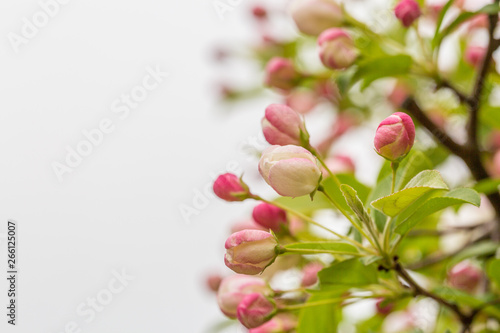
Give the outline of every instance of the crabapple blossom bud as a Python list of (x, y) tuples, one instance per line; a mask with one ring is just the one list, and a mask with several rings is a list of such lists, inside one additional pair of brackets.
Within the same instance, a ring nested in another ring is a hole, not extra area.
[(263, 153), (259, 163), (259, 172), (266, 182), (279, 194), (283, 196), (296, 197), (310, 194), (317, 189), (321, 178), (321, 170), (318, 165), (316, 158), (307, 150), (301, 147), (292, 145), (282, 146), (275, 145), (266, 149)]
[(411, 26), (416, 19), (420, 17), (421, 13), (420, 8), (418, 4), (415, 0), (401, 0), (396, 6), (394, 10), (395, 16), (402, 22), (403, 26), (407, 27)]
[(317, 283), (318, 281), (318, 272), (322, 270), (324, 268), (322, 264), (318, 262), (311, 262), (304, 266), (303, 270), (302, 271), (303, 274), (301, 284), (304, 287), (308, 287), (313, 285)]
[(482, 273), (480, 269), (474, 265), (467, 261), (463, 261), (452, 267), (448, 274), (448, 281), (451, 286), (458, 289), (471, 293), (475, 291), (479, 285), (482, 279)]
[(484, 14), (480, 14), (472, 18), (469, 22), (469, 27), (467, 27), (471, 30), (475, 29), (488, 28), (489, 26), (489, 24), (488, 15)]
[(391, 312), (394, 306), (394, 304), (392, 303), (385, 303), (385, 299), (381, 298), (376, 302), (376, 307), (377, 313), (385, 316)]
[(218, 292), (216, 291), (218, 290), (222, 280), (222, 278), (221, 276), (216, 274), (211, 274), (213, 275), (209, 275), (206, 279), (206, 284), (209, 289), (214, 292)]
[(225, 245), (226, 250), (225, 259), (226, 266), (237, 273), (250, 275), (254, 275), (260, 273), (276, 259), (278, 242), (273, 235), (267, 232), (258, 230), (243, 230), (233, 234), (226, 240)]
[(495, 177), (500, 177), (500, 150), (497, 150), (493, 156), (493, 158), (491, 172)]
[(466, 62), (470, 65), (475, 67), (479, 67), (482, 63), (486, 53), (486, 48), (481, 46), (468, 46), (465, 51), (464, 58), (465, 62)]
[(287, 224), (287, 218), (286, 211), (280, 208), (270, 204), (266, 203), (261, 203), (253, 209), (252, 218), (260, 225), (268, 229), (270, 229), (276, 232), (279, 232), (283, 224)]
[(250, 193), (246, 184), (239, 178), (235, 175), (230, 173), (226, 173), (219, 176), (215, 181), (213, 185), (213, 190), (216, 195), (220, 198), (227, 201), (243, 201), (249, 197)]
[(286, 101), (286, 105), (301, 114), (305, 114), (310, 112), (318, 103), (319, 95), (314, 91), (303, 89), (294, 89), (290, 94), (286, 96), (285, 101)]
[(271, 104), (266, 108), (264, 117), (261, 122), (264, 136), (270, 144), (279, 145), (286, 145), (290, 144), (301, 145), (301, 133), (306, 134), (304, 123), (299, 113), (298, 113), (286, 105), (278, 104)]
[(326, 67), (333, 69), (344, 69), (352, 65), (358, 56), (358, 52), (350, 35), (345, 30), (338, 28), (331, 28), (321, 33), (318, 39), (319, 51), (319, 55), (322, 62)]
[(286, 91), (292, 89), (296, 84), (300, 77), (300, 74), (296, 70), (292, 61), (289, 59), (278, 57), (273, 57), (267, 64), (265, 70), (265, 84), (268, 86), (280, 89)]
[(377, 153), (383, 157), (390, 161), (396, 162), (403, 158), (411, 149), (414, 143), (415, 135), (415, 127), (411, 117), (404, 113), (400, 112), (396, 112), (381, 122), (377, 129), (374, 142)]
[(250, 329), (248, 333), (278, 333), (289, 332), (296, 328), (298, 322), (296, 317), (290, 314), (286, 313), (279, 313), (271, 319), (262, 325), (256, 328)]
[(261, 6), (257, 5), (255, 5), (252, 9), (252, 14), (255, 18), (259, 20), (263, 20), (267, 18), (267, 12), (265, 8)]
[(403, 83), (399, 81), (394, 85), (392, 92), (388, 95), (388, 99), (391, 104), (396, 108), (402, 107), (401, 106), (408, 96), (409, 92), (409, 88)]
[(237, 317), (241, 324), (242, 324), (247, 328), (255, 328), (260, 326), (271, 319), (277, 311), (276, 303), (271, 299), (267, 297), (260, 293), (252, 293), (245, 296), (240, 303), (237, 308)]
[(273, 294), (272, 290), (265, 281), (265, 280), (259, 277), (254, 277), (243, 275), (233, 275), (223, 279), (218, 290), (217, 299), (218, 304), (222, 312), (227, 316), (231, 318), (237, 318), (237, 307), (245, 295), (252, 293), (260, 293), (264, 295), (269, 296)]
[(323, 31), (329, 28), (340, 26), (343, 22), (343, 15), (342, 10), (336, 2), (332, 0), (295, 0), (291, 5), (290, 9), (291, 15), (297, 27), (302, 33), (315, 36), (319, 35)]

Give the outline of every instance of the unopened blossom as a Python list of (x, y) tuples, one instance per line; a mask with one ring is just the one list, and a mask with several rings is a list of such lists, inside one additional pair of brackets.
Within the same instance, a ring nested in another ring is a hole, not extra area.
[(216, 195), (220, 198), (227, 201), (242, 201), (248, 198), (250, 194), (247, 186), (242, 181), (242, 180), (235, 175), (230, 173), (226, 173), (219, 176), (215, 181), (213, 185), (213, 190)]
[(233, 275), (223, 279), (219, 287), (217, 295), (217, 302), (222, 312), (227, 316), (231, 318), (236, 318), (237, 314), (237, 307), (245, 295), (252, 293), (260, 293), (269, 297), (273, 292), (265, 280), (259, 277), (256, 277), (244, 275)]
[(477, 68), (481, 65), (486, 54), (487, 50), (485, 47), (481, 46), (468, 46), (465, 51), (464, 56), (464, 58), (465, 62), (472, 66)]
[(285, 91), (287, 91), (293, 88), (297, 83), (300, 78), (300, 74), (295, 68), (292, 60), (286, 58), (278, 57), (273, 57), (267, 64), (265, 70), (265, 84), (270, 87), (276, 88)]
[[(339, 154), (328, 158), (325, 162), (330, 171), (334, 174), (353, 174), (355, 171), (355, 165), (352, 159), (348, 156)], [(325, 169), (323, 172), (324, 177), (327, 177), (329, 174)]]
[(209, 289), (214, 292), (217, 292), (219, 288), (223, 278), (220, 275), (216, 274), (212, 274), (206, 277), (206, 284)]
[(343, 22), (343, 15), (342, 10), (338, 4), (333, 0), (296, 0), (291, 3), (290, 12), (292, 17), (298, 29), (303, 33), (309, 35), (316, 36), (328, 28), (341, 26)]
[(413, 22), (421, 16), (421, 11), (418, 3), (414, 0), (401, 0), (396, 6), (394, 10), (395, 15), (401, 22), (403, 26), (407, 27), (411, 26)]
[(462, 261), (451, 268), (451, 269), (448, 273), (448, 281), (451, 286), (458, 289), (471, 293), (475, 291), (480, 284), (482, 279), (482, 272), (480, 268), (474, 265), (468, 261)]
[(338, 28), (330, 28), (321, 33), (318, 39), (319, 51), (319, 55), (322, 62), (326, 67), (333, 69), (344, 69), (350, 67), (354, 62), (358, 56), (358, 52), (351, 37), (344, 29)]
[(273, 318), (262, 325), (256, 328), (250, 329), (248, 333), (286, 333), (290, 332), (295, 329), (298, 323), (296, 316), (288, 313), (279, 313), (273, 317)]
[(394, 304), (385, 302), (385, 299), (381, 298), (377, 300), (376, 305), (376, 309), (378, 314), (384, 315), (384, 316), (389, 314), (392, 310), (394, 306)]
[(264, 117), (261, 122), (263, 132), (264, 136), (269, 143), (275, 145), (288, 145), (290, 144), (301, 145), (301, 133), (305, 134), (305, 127), (301, 115), (286, 105), (278, 104), (271, 104), (266, 108)]
[(277, 258), (277, 241), (273, 235), (267, 232), (258, 230), (243, 230), (233, 234), (226, 240), (225, 244), (226, 252), (224, 260), (227, 267), (240, 274), (254, 275), (260, 273)]
[(302, 270), (302, 278), (301, 285), (304, 287), (309, 287), (317, 283), (318, 281), (318, 272), (322, 270), (324, 267), (321, 263), (317, 262), (311, 262), (304, 266)]
[(247, 328), (255, 328), (260, 326), (271, 319), (277, 311), (276, 303), (272, 299), (267, 297), (260, 293), (252, 293), (245, 296), (240, 303), (237, 308), (237, 317), (241, 324)]
[(287, 224), (287, 216), (286, 211), (280, 208), (270, 204), (266, 203), (261, 203), (254, 207), (252, 215), (253, 219), (260, 225), (275, 232), (279, 232), (283, 225)]
[(252, 14), (256, 19), (263, 20), (267, 18), (267, 11), (264, 7), (259, 5), (255, 5), (252, 9)]
[(316, 105), (318, 104), (319, 98), (318, 94), (314, 91), (305, 89), (294, 89), (290, 94), (286, 96), (285, 101), (286, 105), (301, 114), (306, 114), (313, 110)]
[(259, 163), (259, 172), (266, 182), (279, 194), (283, 196), (296, 197), (310, 194), (316, 190), (319, 184), (321, 177), (321, 170), (315, 157), (307, 150), (301, 147), (292, 145), (280, 146), (275, 145), (266, 149), (263, 153)]
[(467, 27), (471, 30), (475, 29), (479, 29), (488, 28), (489, 26), (489, 24), (488, 15), (484, 14), (480, 14), (473, 17), (469, 22), (469, 27)]
[(388, 160), (396, 162), (406, 156), (413, 146), (415, 137), (415, 127), (411, 117), (404, 113), (400, 112), (396, 112), (381, 122), (376, 131), (374, 143), (377, 153)]

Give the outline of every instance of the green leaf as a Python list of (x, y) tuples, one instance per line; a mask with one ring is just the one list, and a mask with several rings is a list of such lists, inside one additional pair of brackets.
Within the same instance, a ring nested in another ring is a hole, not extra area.
[(495, 193), (498, 193), (500, 184), (500, 179), (486, 179), (477, 183), (474, 187), (475, 190), (480, 193), (483, 193), (487, 195)]
[(480, 195), (475, 191), (468, 188), (459, 188), (446, 193), (444, 196), (434, 197), (428, 200), (416, 209), (414, 213), (399, 223), (395, 230), (396, 233), (403, 235), (422, 221), (425, 217), (451, 206), (466, 203), (478, 206), (480, 205)]
[(455, 256), (453, 258), (448, 265), (452, 266), (468, 258), (485, 256), (494, 255), (499, 247), (498, 243), (491, 241), (483, 241), (472, 245), (466, 249)]
[(370, 224), (372, 223), (371, 218), (367, 212), (363, 204), (357, 195), (357, 192), (353, 188), (345, 184), (341, 184), (341, 190), (349, 207), (363, 223)]
[(312, 202), (309, 196), (303, 196), (295, 198), (285, 197), (279, 197), (273, 201), (283, 205), (289, 208), (307, 215), (310, 215), (317, 210), (326, 209), (331, 208), (331, 203), (323, 196), (316, 196)]
[(438, 37), (433, 40), (433, 45), (434, 47), (440, 44), (445, 37), (451, 33), (457, 28), (464, 22), (480, 14), (495, 14), (499, 12), (500, 8), (498, 4), (490, 4), (485, 6), (477, 11), (473, 12), (463, 12), (452, 22), (438, 34)]
[(387, 56), (374, 58), (363, 61), (360, 62), (356, 72), (353, 77), (353, 83), (362, 80), (361, 90), (363, 90), (376, 80), (385, 77), (392, 77), (404, 75), (409, 73), (412, 63), (412, 58), (407, 55), (395, 55), (393, 56)]
[[(327, 178), (322, 182), (322, 186), (323, 186), (326, 192), (334, 201), (345, 209), (350, 212), (351, 210), (347, 204), (343, 195), (339, 188), (336, 184), (331, 178)], [(370, 188), (356, 180), (354, 176), (345, 174), (343, 175), (338, 175), (337, 177), (341, 184), (346, 184), (350, 186), (355, 189), (359, 198), (363, 201), (367, 198), (370, 191)], [(315, 200), (320, 197), (324, 200), (324, 196), (320, 194), (315, 197)], [(327, 208), (334, 208), (330, 202)]]
[(404, 168), (400, 178), (399, 179), (397, 187), (398, 190), (405, 187), (409, 181), (422, 171), (431, 169), (433, 166), (431, 161), (425, 155), (425, 154), (420, 151), (416, 151), (416, 152), (408, 157), (409, 158), (408, 162)]
[(449, 0), (445, 5), (442, 10), (441, 10), (437, 21), (436, 28), (434, 36), (432, 43), (432, 46), (434, 49), (437, 44), (437, 40), (439, 35), (439, 33), (444, 17), (446, 14), (448, 10), (454, 2), (456, 0)]
[(375, 284), (378, 282), (378, 271), (374, 265), (365, 265), (359, 260), (355, 258), (332, 264), (331, 266), (320, 271), (318, 275), (320, 281), (321, 289), (328, 285), (336, 287), (343, 286), (348, 288), (366, 286), (366, 285)]
[(500, 259), (492, 259), (487, 263), (486, 270), (487, 274), (491, 281), (496, 287), (499, 291), (500, 289)]
[(427, 170), (421, 172), (412, 179), (408, 183), (404, 189), (395, 193), (372, 202), (371, 205), (388, 216), (393, 217), (397, 215), (407, 208), (418, 199), (425, 194), (433, 190), (448, 189), (447, 185), (444, 182), (438, 171), (432, 170)]
[(355, 254), (359, 254), (358, 249), (354, 246), (348, 243), (337, 241), (325, 241), (323, 242), (305, 242), (290, 244), (284, 246), (285, 249), (302, 250), (306, 252), (310, 251), (312, 253), (321, 253), (322, 250), (324, 253)]
[[(332, 333), (337, 332), (337, 327), (341, 320), (342, 316), (341, 309), (337, 303), (323, 305), (300, 309), (299, 319), (299, 323), (296, 329), (297, 333), (309, 333), (313, 332)], [(334, 298), (338, 296), (336, 293), (320, 293), (318, 294), (313, 294), (306, 303), (311, 303)]]

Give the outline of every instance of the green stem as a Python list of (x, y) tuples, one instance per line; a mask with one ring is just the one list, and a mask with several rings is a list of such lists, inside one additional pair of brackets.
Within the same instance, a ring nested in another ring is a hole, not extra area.
[(339, 238), (351, 243), (352, 244), (362, 250), (370, 253), (375, 254), (374, 251), (365, 247), (360, 243), (346, 236), (340, 234), (322, 225), (315, 221), (311, 218), (304, 214), (294, 210), (288, 207), (276, 202), (271, 202), (260, 197), (254, 195), (252, 198), (275, 206), (284, 210), (291, 214), (296, 216), (309, 223), (318, 227), (331, 233)]
[(330, 254), (345, 255), (349, 255), (361, 257), (365, 255), (361, 253), (356, 253), (344, 251), (340, 251), (315, 249), (296, 249), (283, 247), (282, 249), (281, 247), (282, 254), (289, 252), (287, 253), (305, 254), (303, 255), (312, 254), (320, 254), (325, 253)]
[(310, 145), (306, 146), (308, 147), (304, 147), (307, 149), (317, 158), (320, 163), (325, 169), (328, 173), (330, 177), (334, 180), (335, 183), (340, 189), (341, 183), (336, 175), (334, 174), (333, 173), (324, 161), (321, 155), (315, 148)]
[(279, 308), (280, 311), (286, 311), (299, 310), (305, 308), (313, 307), (330, 304), (339, 303), (343, 301), (345, 299), (339, 298), (333, 298), (335, 299), (331, 299), (313, 302), (301, 304), (285, 306)]
[(393, 194), (395, 190), (396, 180), (397, 170), (399, 167), (399, 163), (397, 162), (391, 162), (392, 176), (391, 190), (391, 194)]

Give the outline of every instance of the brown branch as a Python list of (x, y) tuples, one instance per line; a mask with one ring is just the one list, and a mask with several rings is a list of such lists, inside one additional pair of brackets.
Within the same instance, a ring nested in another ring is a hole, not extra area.
[(442, 80), (437, 82), (437, 89), (442, 88), (447, 88), (453, 91), (458, 98), (459, 98), (460, 102), (468, 105), (472, 105), (474, 102), (473, 103), (473, 98), (468, 96), (464, 93), (459, 90), (448, 81), (444, 80), (440, 79)]

